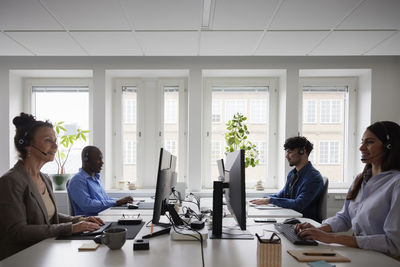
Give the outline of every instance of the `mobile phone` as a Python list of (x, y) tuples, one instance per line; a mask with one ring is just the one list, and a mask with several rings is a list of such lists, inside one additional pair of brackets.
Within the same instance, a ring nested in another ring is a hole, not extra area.
[(254, 222), (259, 223), (275, 223), (277, 222), (276, 219), (268, 218), (266, 219), (254, 219)]

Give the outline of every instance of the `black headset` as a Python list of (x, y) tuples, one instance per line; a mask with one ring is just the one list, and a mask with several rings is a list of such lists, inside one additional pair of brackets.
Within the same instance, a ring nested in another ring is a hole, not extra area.
[(298, 154), (299, 153), (301, 155), (305, 154), (304, 153), (304, 148), (299, 148)]
[(83, 158), (83, 161), (86, 162), (89, 160), (89, 156), (88, 158), (89, 154), (90, 153), (86, 152)]
[(384, 132), (386, 140), (383, 144), (385, 149), (390, 150), (391, 150), (392, 146), (392, 144), (390, 142), (390, 136), (387, 130), (387, 128), (384, 122), (380, 122), (381, 126), (382, 125)]

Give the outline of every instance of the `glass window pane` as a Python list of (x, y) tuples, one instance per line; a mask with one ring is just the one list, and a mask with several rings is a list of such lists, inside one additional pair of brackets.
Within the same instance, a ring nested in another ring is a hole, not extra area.
[[(50, 120), (52, 123), (64, 121), (63, 127), (67, 129), (67, 134), (75, 134), (78, 129), (85, 130), (89, 130), (89, 91), (87, 86), (78, 87), (64, 86), (34, 86), (32, 89), (32, 97), (34, 110), (32, 111), (38, 120)], [(65, 173), (77, 173), (81, 165), (81, 151), (83, 147), (89, 144), (89, 140), (85, 141), (77, 141), (73, 145), (65, 165)], [(50, 174), (57, 173), (58, 169), (56, 161), (43, 165), (42, 171)], [(63, 150), (63, 147), (59, 145), (59, 150)]]
[(304, 123), (315, 123), (316, 121), (316, 101), (311, 99), (306, 99), (304, 100), (303, 113), (303, 119)]
[(177, 157), (176, 170), (179, 170), (179, 86), (165, 86), (164, 89), (164, 141), (163, 147), (168, 151)]
[[(217, 106), (221, 106), (222, 115), (225, 122), (230, 121), (235, 113), (240, 112), (248, 118), (245, 122), (250, 132), (248, 136), (248, 140), (257, 145), (259, 152), (260, 164), (255, 167), (248, 167), (246, 170), (246, 181), (254, 183), (259, 180), (264, 180), (267, 174), (267, 165), (268, 123), (267, 117), (268, 105), (268, 87), (262, 86), (214, 86), (212, 89), (212, 104), (213, 110), (218, 110)], [(226, 127), (225, 123), (212, 123), (211, 127), (211, 154), (210, 161), (211, 179), (214, 180), (218, 178), (218, 171), (215, 160), (225, 157), (225, 150), (226, 144), (225, 139)], [(212, 113), (218, 113), (213, 111)]]
[(217, 100), (212, 102), (212, 123), (219, 123), (221, 122), (222, 112), (222, 102)]
[(123, 177), (122, 181), (136, 182), (137, 176), (137, 121), (137, 90), (135, 86), (122, 86), (122, 116), (123, 120), (122, 122), (123, 160)]
[[(330, 181), (337, 183), (343, 183), (344, 179), (344, 149), (346, 129), (345, 124), (348, 114), (346, 114), (345, 104), (348, 100), (348, 87), (322, 86), (315, 87), (308, 86), (303, 88), (303, 106), (305, 110), (303, 118), (303, 133), (309, 140), (313, 140), (314, 149), (309, 158), (317, 169), (325, 176), (329, 177)], [(307, 118), (311, 118), (306, 114), (312, 110), (310, 102), (315, 102), (315, 112), (320, 115), (316, 119), (314, 124), (308, 124)], [(312, 158), (316, 155), (317, 159)]]

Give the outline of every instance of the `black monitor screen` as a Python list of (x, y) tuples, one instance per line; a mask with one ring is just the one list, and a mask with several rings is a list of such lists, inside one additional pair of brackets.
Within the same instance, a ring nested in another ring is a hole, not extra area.
[(175, 171), (176, 163), (176, 157), (164, 149), (162, 147), (160, 150), (159, 164), (158, 168), (156, 189), (154, 206), (152, 224), (159, 224), (160, 216), (165, 214), (166, 206), (169, 201), (169, 197), (172, 192), (172, 189), (176, 182), (176, 175)]
[(228, 188), (225, 189), (225, 197), (228, 208), (231, 213), (239, 225), (242, 230), (246, 230), (246, 208), (245, 175), (245, 157), (244, 150), (239, 150), (227, 154), (225, 164), (225, 171), (224, 182), (229, 184)]

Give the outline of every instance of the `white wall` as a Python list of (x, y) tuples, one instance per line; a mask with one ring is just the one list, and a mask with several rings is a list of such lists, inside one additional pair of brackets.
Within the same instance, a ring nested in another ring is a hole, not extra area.
[[(15, 131), (11, 121), (13, 117), (21, 108), (15, 100), (22, 98), (17, 96), (20, 85), (18, 81), (10, 81), (10, 70), (93, 70), (93, 90), (94, 96), (92, 105), (93, 123), (93, 142), (107, 153), (111, 149), (110, 144), (111, 124), (109, 114), (110, 104), (106, 89), (110, 84), (108, 77), (106, 86), (106, 72), (112, 70), (188, 70), (188, 104), (189, 108), (188, 125), (188, 176), (190, 190), (200, 190), (201, 182), (201, 160), (202, 110), (202, 84), (201, 73), (203, 69), (275, 69), (286, 70), (286, 81), (280, 81), (281, 89), (279, 113), (282, 120), (279, 125), (279, 138), (280, 142), (290, 135), (296, 134), (299, 130), (299, 115), (296, 111), (299, 106), (298, 78), (300, 70), (309, 69), (370, 69), (370, 78), (367, 74), (359, 75), (360, 85), (367, 89), (370, 85), (371, 96), (365, 95), (360, 98), (359, 123), (357, 131), (358, 136), (371, 121), (382, 120), (392, 120), (400, 123), (400, 107), (397, 103), (400, 99), (400, 57), (0, 57), (0, 120), (5, 125), (0, 134), (0, 148), (3, 152), (0, 158), (0, 173), (4, 173), (14, 161), (10, 157), (10, 134)], [(282, 167), (279, 176), (284, 176), (287, 171)], [(284, 156), (278, 166), (288, 166), (284, 162)], [(106, 166), (105, 174), (110, 175), (109, 170)], [(370, 108), (371, 114), (364, 114)], [(107, 162), (112, 160), (105, 158)]]

